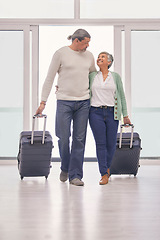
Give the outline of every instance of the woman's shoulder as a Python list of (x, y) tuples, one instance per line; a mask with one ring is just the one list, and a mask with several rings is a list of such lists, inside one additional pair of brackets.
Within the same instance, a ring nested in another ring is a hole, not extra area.
[(98, 73), (96, 70), (95, 72), (93, 72), (89, 73), (89, 79), (94, 79), (95, 77)]
[(98, 72), (97, 71), (95, 72), (91, 72), (89, 75), (89, 79), (90, 81), (94, 79)]
[(120, 78), (121, 79), (120, 75), (116, 72), (113, 72), (111, 71), (112, 76), (116, 78)]
[(90, 90), (92, 87), (92, 85), (94, 81), (95, 77), (98, 73), (96, 70), (95, 72), (91, 72), (89, 75), (89, 84)]
[(89, 76), (94, 76), (98, 74), (98, 71), (93, 71), (95, 72), (91, 72), (90, 71)]

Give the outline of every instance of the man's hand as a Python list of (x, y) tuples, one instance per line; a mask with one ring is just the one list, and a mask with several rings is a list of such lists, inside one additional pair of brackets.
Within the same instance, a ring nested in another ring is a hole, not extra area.
[(40, 114), (40, 116), (45, 108), (46, 103), (42, 101), (40, 104), (40, 105), (37, 110), (36, 113), (36, 115)]

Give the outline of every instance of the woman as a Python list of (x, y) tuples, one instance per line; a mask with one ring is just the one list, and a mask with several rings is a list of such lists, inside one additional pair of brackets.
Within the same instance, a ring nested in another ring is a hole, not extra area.
[(130, 120), (128, 117), (126, 100), (125, 97), (122, 83), (121, 78), (118, 74), (114, 72), (110, 72), (109, 69), (113, 62), (113, 56), (106, 52), (101, 52), (98, 57), (97, 61), (100, 71), (91, 73), (89, 77), (90, 77), (91, 103), (89, 118), (90, 125), (93, 133), (96, 144), (96, 150), (100, 173), (102, 177), (99, 183), (101, 185), (107, 184), (110, 174), (110, 170), (111, 163), (116, 147), (116, 142), (119, 120), (121, 120), (121, 115), (123, 115), (124, 124), (131, 124)]

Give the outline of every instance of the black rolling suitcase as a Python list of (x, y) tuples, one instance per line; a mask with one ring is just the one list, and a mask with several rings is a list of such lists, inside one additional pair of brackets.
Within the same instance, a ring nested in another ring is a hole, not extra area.
[(19, 149), (18, 158), (17, 156), (18, 162), (18, 167), (21, 178), (22, 180), (25, 176), (26, 177), (45, 176), (47, 180), (50, 171), (51, 165), (52, 147), (53, 148), (52, 138), (51, 134), (47, 131), (45, 131), (46, 126), (46, 122), (47, 116), (45, 115), (40, 116), (45, 118), (44, 119), (44, 127), (43, 131), (34, 131), (35, 119), (39, 115), (34, 115), (33, 118), (32, 127), (32, 131), (25, 131), (21, 132), (20, 136)]
[(133, 124), (130, 125), (131, 129), (131, 132), (126, 132), (122, 133), (122, 128), (128, 126), (123, 124), (123, 125), (120, 126), (120, 133), (117, 133), (117, 140), (116, 149), (111, 165), (110, 170), (110, 174), (132, 174), (135, 176), (137, 175), (138, 169), (140, 165), (139, 166), (139, 162), (141, 147), (141, 140), (138, 133), (136, 132), (134, 132), (134, 128)]

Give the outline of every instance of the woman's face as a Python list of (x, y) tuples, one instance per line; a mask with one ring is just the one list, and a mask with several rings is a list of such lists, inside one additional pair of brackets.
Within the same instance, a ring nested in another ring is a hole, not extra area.
[(107, 55), (102, 53), (103, 54), (99, 54), (97, 61), (97, 65), (100, 67), (105, 66), (108, 68), (109, 63), (110, 65), (110, 60), (108, 63), (108, 56)]

